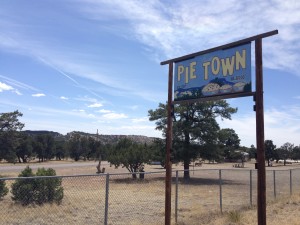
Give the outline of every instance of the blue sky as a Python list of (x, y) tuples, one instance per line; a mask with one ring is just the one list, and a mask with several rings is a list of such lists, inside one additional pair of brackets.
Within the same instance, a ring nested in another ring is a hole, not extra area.
[[(168, 67), (159, 65), (161, 61), (225, 44), (258, 34), (278, 29), (280, 34), (263, 39), (264, 90), (265, 114), (265, 139), (272, 139), (278, 147), (287, 141), (299, 146), (300, 126), (300, 95), (299, 91), (300, 77), (299, 67), (300, 51), (300, 1), (296, 0), (244, 0), (214, 0), (159, 1), (155, 0), (142, 1), (125, 0), (0, 0), (0, 112), (9, 112), (17, 109), (23, 113), (21, 121), (25, 123), (25, 129), (36, 130), (51, 130), (65, 134), (73, 130), (94, 133), (98, 130), (102, 134), (135, 134), (160, 137), (161, 133), (155, 130), (155, 124), (148, 121), (148, 110), (157, 108), (159, 102), (165, 102), (167, 98), (167, 81)], [(255, 114), (251, 97), (228, 100), (232, 106), (240, 110), (229, 120), (220, 121), (221, 128), (233, 128), (240, 137), (242, 145), (249, 146), (256, 143), (255, 136)]]

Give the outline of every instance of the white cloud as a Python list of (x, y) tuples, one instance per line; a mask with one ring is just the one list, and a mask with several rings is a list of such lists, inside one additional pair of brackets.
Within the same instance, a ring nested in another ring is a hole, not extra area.
[[(273, 108), (265, 111), (264, 115), (265, 127), (265, 140), (270, 139), (278, 146), (280, 146), (286, 142), (290, 142), (296, 145), (300, 144), (299, 140), (300, 132), (300, 106), (283, 106), (282, 108), (278, 109)], [(250, 114), (238, 115), (234, 115), (232, 120), (219, 121), (220, 126), (223, 128), (230, 128), (234, 129), (241, 139), (241, 144), (249, 147), (252, 144), (256, 145), (256, 121), (255, 112)]]
[(85, 112), (85, 110), (83, 109), (74, 109), (71, 111), (76, 112)]
[(89, 96), (82, 96), (84, 97), (81, 97), (73, 98), (78, 101), (88, 102), (95, 103), (97, 102), (97, 99), (88, 97)]
[(68, 100), (70, 98), (64, 97), (66, 96), (61, 96), (60, 99), (64, 100)]
[(88, 114), (87, 116), (90, 118), (95, 118), (97, 117), (93, 114)]
[(110, 119), (121, 119), (128, 118), (128, 116), (122, 113), (116, 113), (113, 112), (109, 113), (105, 114), (104, 113), (103, 118)]
[(33, 97), (42, 97), (46, 96), (46, 95), (42, 93), (38, 93), (36, 94), (32, 94)]
[(6, 91), (10, 91), (18, 95), (22, 95), (22, 93), (18, 90), (9, 85), (5, 83), (0, 82), (0, 92)]
[(14, 88), (4, 83), (0, 82), (0, 92), (13, 90)]
[(107, 15), (111, 21), (123, 19), (128, 23), (131, 28), (133, 34), (130, 38), (134, 38), (153, 49), (164, 58), (173, 58), (186, 54), (203, 50), (244, 38), (276, 29), (279, 29), (279, 35), (268, 38), (264, 41), (264, 66), (284, 70), (288, 70), (298, 74), (298, 60), (300, 57), (300, 52), (296, 50), (300, 48), (299, 40), (300, 34), (299, 24), (300, 18), (300, 1), (289, 0), (285, 1), (278, 0), (268, 1), (251, 1), (229, 0), (225, 2), (221, 0), (209, 1), (211, 0), (188, 0), (184, 1), (176, 0), (172, 1), (172, 3), (155, 0), (142, 2), (133, 0), (123, 1), (119, 0), (103, 1), (89, 1), (81, 0), (85, 7), (80, 7), (81, 12), (86, 16), (102, 22), (104, 15)]
[(128, 107), (133, 110), (137, 110), (139, 106), (138, 105), (135, 105)]
[(133, 123), (134, 123), (148, 122), (149, 121), (148, 117), (144, 117), (140, 118), (135, 118), (131, 120)]
[(88, 106), (90, 108), (98, 108), (104, 106), (100, 103), (95, 103)]
[(111, 113), (113, 111), (109, 110), (101, 109), (102, 110), (98, 110), (97, 112), (102, 113)]

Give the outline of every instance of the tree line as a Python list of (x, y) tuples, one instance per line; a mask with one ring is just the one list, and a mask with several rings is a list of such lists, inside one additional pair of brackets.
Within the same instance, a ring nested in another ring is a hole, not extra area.
[(22, 113), (18, 111), (6, 113), (0, 113), (0, 160), (6, 160), (7, 162), (16, 163), (14, 162), (25, 163), (35, 158), (42, 162), (54, 159), (61, 160), (70, 158), (76, 161), (81, 159), (88, 160), (98, 159), (101, 153), (104, 158), (105, 156), (105, 146), (102, 146), (101, 143), (94, 138), (75, 133), (67, 140), (59, 138), (55, 138), (50, 132), (48, 133), (33, 135), (21, 131), (24, 126), (24, 124), (19, 121), (19, 117), (22, 117)]
[[(216, 118), (225, 119), (230, 119), (233, 114), (237, 112), (237, 108), (233, 108), (224, 100), (218, 101), (174, 104), (172, 112), (173, 120), (173, 139), (171, 155), (173, 162), (183, 161), (185, 170), (184, 174), (184, 178), (189, 179), (189, 167), (191, 162), (196, 159), (201, 159), (220, 162), (225, 160), (230, 161), (239, 160), (243, 161), (246, 153), (252, 158), (256, 158), (256, 149), (253, 145), (249, 148), (240, 145), (240, 139), (233, 129), (221, 129)], [(277, 149), (272, 140), (265, 140), (266, 160), (269, 166), (272, 160), (284, 160), (284, 165), (286, 165), (287, 159), (292, 159), (296, 160), (300, 159), (300, 146), (295, 146), (290, 143), (286, 143)], [(167, 119), (167, 104), (159, 103), (158, 109), (148, 111), (150, 121), (155, 121), (156, 129), (163, 132), (164, 137), (166, 137)]]
[[(116, 167), (123, 166), (136, 177), (135, 172), (144, 172), (144, 164), (154, 161), (159, 161), (164, 167), (165, 157), (166, 142), (165, 138), (156, 138), (151, 144), (141, 143), (137, 142), (128, 138), (124, 138), (112, 144), (104, 144), (93, 136), (84, 135), (78, 132), (72, 132), (72, 135), (67, 139), (57, 138), (48, 133), (33, 135), (21, 131), (25, 125), (18, 120), (23, 115), (18, 111), (6, 113), (0, 113), (0, 160), (5, 160), (9, 162), (27, 162), (34, 158), (42, 162), (53, 159), (62, 160), (70, 158), (76, 161), (81, 160), (106, 160)], [(173, 114), (173, 140), (171, 158), (173, 163), (183, 162), (185, 171), (183, 176), (189, 179), (189, 167), (191, 162), (199, 159), (204, 160), (220, 162), (227, 161), (245, 160), (245, 153), (249, 154), (249, 158), (255, 158), (256, 150), (253, 145), (249, 148), (240, 145), (240, 139), (234, 130), (227, 128), (222, 130), (217, 122), (217, 117), (224, 119), (231, 119), (231, 115), (237, 112), (237, 108), (231, 108), (225, 100), (213, 102), (196, 103), (181, 105), (174, 105)], [(300, 146), (294, 146), (293, 144), (287, 143), (277, 149), (272, 140), (265, 140), (266, 160), (269, 166), (273, 160), (283, 160), (285, 165), (288, 159), (292, 159), (296, 160), (300, 159)], [(160, 103), (157, 109), (148, 111), (149, 121), (155, 121), (156, 129), (161, 130), (166, 137), (167, 108), (165, 104)]]

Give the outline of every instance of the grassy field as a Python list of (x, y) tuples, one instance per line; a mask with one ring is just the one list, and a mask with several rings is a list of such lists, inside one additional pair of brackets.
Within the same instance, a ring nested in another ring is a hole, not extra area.
[[(182, 178), (183, 173), (179, 171), (178, 202), (178, 225), (209, 224), (257, 224), (255, 204), (256, 200), (256, 174), (253, 170), (253, 208), (250, 207), (249, 178), (249, 169), (254, 169), (254, 165), (250, 163), (244, 168), (233, 168), (231, 164), (205, 164), (196, 171), (191, 171), (191, 182), (185, 182)], [(30, 206), (26, 207), (13, 203), (8, 194), (0, 203), (0, 215), (1, 219), (0, 224), (103, 224), (105, 208), (105, 188), (106, 180), (105, 176), (88, 176), (86, 177), (73, 177), (63, 178), (64, 198), (61, 205), (51, 204), (46, 204), (42, 206)], [(163, 172), (156, 174), (146, 174), (144, 180), (132, 180), (130, 174), (122, 175), (110, 175), (109, 192), (108, 224), (164, 224), (164, 171), (161, 167), (147, 165), (146, 171)], [(273, 186), (273, 172), (267, 167), (267, 198), (268, 202), (267, 213), (267, 224), (277, 225), (282, 224), (300, 224), (298, 212), (300, 205), (300, 196), (295, 192), (300, 189), (300, 173), (293, 173), (293, 181), (294, 195), (289, 198), (289, 171), (282, 170), (295, 168), (299, 165), (291, 165), (284, 167), (280, 165), (276, 165), (270, 169), (276, 169), (276, 189), (277, 193), (275, 201)], [(58, 175), (90, 174), (95, 175), (96, 169), (94, 163), (91, 165), (62, 168), (55, 168)], [(219, 169), (229, 169), (222, 171), (222, 186), (223, 214), (220, 213), (219, 196)], [(110, 174), (126, 172), (124, 168), (115, 169), (107, 163), (102, 164)], [(175, 185), (173, 181), (172, 192), (172, 224), (175, 224), (174, 214)], [(18, 176), (19, 171), (12, 170), (7, 170), (0, 175)], [(182, 169), (181, 165), (174, 165), (173, 170)], [(2, 167), (7, 166), (7, 164), (0, 164), (0, 172)], [(8, 186), (14, 181), (7, 181)], [(53, 165), (58, 163), (52, 161)], [(71, 165), (72, 162), (65, 162)]]
[[(218, 213), (209, 213), (205, 212), (199, 213), (192, 213), (183, 221), (179, 221), (178, 225), (197, 225), (201, 224), (214, 225), (231, 225), (235, 224), (242, 225), (257, 225), (257, 209), (255, 208), (246, 207), (239, 210), (231, 211), (226, 212), (222, 214)], [(299, 207), (300, 208), (300, 194), (296, 194), (288, 198), (282, 198), (272, 201), (268, 202), (267, 209), (267, 224), (278, 225), (286, 224), (293, 225), (300, 225)]]

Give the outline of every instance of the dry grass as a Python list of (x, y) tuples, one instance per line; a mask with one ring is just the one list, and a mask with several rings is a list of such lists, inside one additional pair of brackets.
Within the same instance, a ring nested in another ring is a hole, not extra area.
[[(184, 218), (184, 220), (179, 221), (178, 225), (197, 225), (201, 224), (214, 225), (257, 225), (257, 210), (255, 207), (251, 208), (246, 207), (239, 210), (235, 210), (227, 212), (222, 214), (218, 212), (212, 213), (208, 213), (204, 211), (200, 210), (198, 212), (194, 211), (190, 216)], [(267, 207), (267, 224), (278, 225), (286, 224), (293, 225), (300, 225), (299, 207), (300, 209), (300, 193), (292, 195), (290, 198), (281, 198), (274, 201), (268, 202)]]
[[(199, 171), (191, 172), (192, 179), (188, 183), (180, 179), (178, 202), (179, 206), (178, 215), (178, 225), (193, 225), (205, 224), (212, 225), (257, 224), (256, 208), (249, 208), (249, 172), (242, 169), (235, 169), (228, 171), (222, 171), (223, 214), (220, 213), (219, 198), (219, 175), (218, 170), (206, 170), (214, 166), (206, 164)], [(105, 176), (91, 176), (89, 177), (72, 177), (63, 179), (64, 197), (61, 205), (54, 204), (50, 205), (24, 207), (11, 201), (10, 196), (6, 196), (0, 203), (0, 214), (1, 220), (0, 224), (103, 224), (104, 219), (105, 193)], [(164, 224), (164, 173), (160, 174), (146, 174), (144, 181), (132, 180), (130, 175), (123, 175), (111, 176), (110, 182), (108, 218), (109, 224)], [(277, 183), (278, 197), (276, 201), (272, 200), (273, 196), (272, 188), (268, 188), (267, 224), (277, 225), (282, 224), (300, 225), (298, 213), (300, 205), (300, 195), (294, 195), (290, 198), (283, 198), (290, 193), (285, 180), (287, 174), (282, 172)], [(96, 170), (94, 165), (75, 168), (56, 168), (57, 175), (90, 174), (95, 174)], [(124, 168), (117, 169), (104, 164), (108, 173), (114, 173), (127, 172)], [(174, 217), (175, 184), (172, 188), (172, 224), (175, 224)], [(147, 166), (146, 171), (164, 171), (158, 166)], [(215, 165), (216, 168), (232, 168), (231, 164), (227, 165)], [(5, 174), (12, 173), (16, 177), (19, 171), (10, 171)], [(253, 196), (253, 203), (257, 202), (255, 190)], [(295, 180), (294, 185), (299, 191), (299, 184)], [(268, 186), (272, 185), (272, 179), (267, 180)], [(182, 169), (179, 164), (175, 169)], [(255, 174), (252, 180), (255, 184)]]

